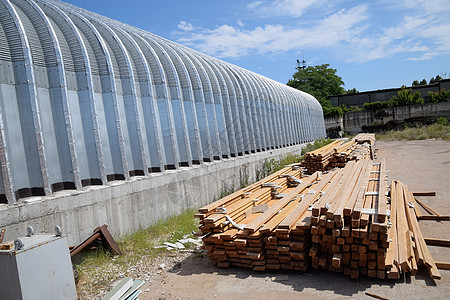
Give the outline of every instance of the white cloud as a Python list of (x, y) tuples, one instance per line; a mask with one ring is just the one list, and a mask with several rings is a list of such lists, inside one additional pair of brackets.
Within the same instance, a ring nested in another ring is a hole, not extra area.
[(195, 28), (192, 24), (185, 21), (180, 21), (177, 27), (182, 30), (185, 31), (191, 31), (195, 30)]
[(254, 1), (247, 5), (247, 7), (251, 9), (255, 8), (259, 6), (264, 2), (262, 1)]
[(311, 0), (307, 1), (303, 0), (278, 0), (274, 1), (268, 1), (268, 3), (261, 1), (255, 1), (246, 6), (251, 9), (255, 9), (255, 13), (267, 16), (272, 16), (277, 15), (298, 17), (304, 14), (306, 10), (319, 4), (325, 2), (324, 0)]
[(396, 9), (400, 8), (416, 10), (421, 10), (422, 15), (427, 14), (441, 13), (441, 12), (450, 10), (450, 6), (449, 5), (448, 0), (400, 0), (394, 1), (386, 0), (386, 5), (393, 7)]
[(427, 52), (418, 57), (412, 57), (408, 58), (408, 60), (413, 61), (418, 61), (429, 60), (435, 57), (436, 56), (440, 55), (440, 53), (434, 52)]
[[(295, 0), (278, 0), (274, 1), (254, 1), (246, 7), (254, 10), (253, 21), (263, 14), (262, 23), (269, 14), (283, 16), (283, 20), (276, 24), (262, 24), (250, 28), (239, 19), (234, 26), (226, 24), (211, 28), (196, 27), (182, 20), (178, 26), (183, 32), (178, 41), (208, 54), (219, 57), (239, 57), (251, 54), (273, 55), (282, 54), (292, 51), (318, 51), (332, 55), (344, 61), (365, 62), (402, 54), (402, 59), (417, 60), (424, 60), (440, 55), (450, 53), (450, 14), (450, 6), (446, 5), (446, 0), (403, 0), (395, 1), (381, 0), (382, 4), (374, 3), (342, 8), (346, 3), (342, 1), (313, 0), (309, 1)], [(331, 6), (335, 9), (331, 14), (327, 11)]]
[(195, 47), (201, 51), (215, 56), (224, 57), (236, 57), (245, 55), (251, 52), (266, 53), (277, 53), (304, 48), (318, 48), (331, 46), (337, 43), (351, 38), (352, 34), (358, 31), (358, 27), (354, 26), (366, 18), (365, 14), (366, 6), (361, 5), (347, 10), (342, 10), (334, 14), (323, 20), (320, 24), (313, 28), (291, 28), (278, 24), (274, 25), (270, 24), (259, 26), (251, 30), (247, 30), (233, 27), (228, 25), (223, 25), (213, 29), (204, 29), (198, 30), (187, 36), (185, 35), (179, 39), (179, 42)]

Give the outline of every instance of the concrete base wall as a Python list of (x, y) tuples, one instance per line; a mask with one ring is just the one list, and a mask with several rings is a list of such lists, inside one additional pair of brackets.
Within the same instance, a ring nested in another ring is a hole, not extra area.
[(339, 116), (337, 117), (326, 117), (324, 118), (327, 136), (333, 138), (337, 138), (342, 137), (343, 132), (344, 128), (343, 117)]
[(331, 128), (336, 128), (337, 124), (342, 124), (342, 130), (351, 134), (356, 134), (365, 131), (372, 131), (378, 128), (382, 128), (386, 129), (410, 121), (430, 121), (439, 117), (443, 117), (450, 118), (450, 102), (442, 102), (440, 103), (430, 103), (381, 109), (373, 111), (361, 111), (345, 113), (343, 118), (341, 117), (329, 117), (325, 118), (327, 133), (328, 135), (333, 137)]
[[(334, 95), (329, 97), (330, 100), (333, 106), (338, 106), (343, 105), (352, 106), (352, 105), (361, 107), (364, 103), (370, 103), (378, 101), (389, 101), (393, 96), (397, 96), (401, 88), (393, 88), (391, 89), (387, 89), (371, 91), (363, 92), (352, 94)], [(412, 90), (412, 93), (419, 92), (421, 97), (426, 101), (428, 92), (437, 92), (450, 89), (450, 79), (444, 79), (427, 85), (413, 86), (407, 88)]]
[(35, 233), (45, 232), (52, 233), (56, 225), (61, 226), (63, 233), (68, 235), (70, 245), (75, 245), (87, 238), (96, 227), (106, 223), (110, 231), (114, 237), (130, 234), (141, 228), (146, 228), (160, 220), (181, 212), (188, 208), (197, 208), (212, 202), (220, 193), (224, 186), (238, 188), (242, 179), (254, 182), (256, 171), (260, 170), (266, 159), (278, 158), (289, 153), (296, 154), (301, 154), (301, 149), (307, 144), (303, 144), (244, 156), (171, 171), (146, 177), (135, 177), (130, 181), (126, 182), (116, 181), (107, 186), (89, 186), (80, 191), (63, 191), (55, 193), (52, 197), (35, 197), (23, 199), (16, 205), (0, 204), (0, 228), (6, 228), (6, 234), (4, 242), (26, 234), (26, 226), (33, 226)]

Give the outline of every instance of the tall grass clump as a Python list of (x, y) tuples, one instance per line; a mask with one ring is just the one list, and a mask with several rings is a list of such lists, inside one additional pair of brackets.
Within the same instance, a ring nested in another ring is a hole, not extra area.
[(450, 140), (450, 124), (448, 120), (444, 118), (439, 118), (437, 122), (433, 124), (429, 125), (419, 126), (413, 126), (407, 127), (401, 130), (392, 130), (376, 134), (376, 139), (379, 140), (391, 141), (396, 140), (414, 140), (435, 139)]

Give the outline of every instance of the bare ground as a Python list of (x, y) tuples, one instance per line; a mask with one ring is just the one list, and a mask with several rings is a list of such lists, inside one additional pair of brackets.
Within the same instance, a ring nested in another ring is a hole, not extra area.
[[(219, 269), (206, 256), (188, 255), (184, 253), (166, 260), (162, 268), (156, 265), (151, 267), (158, 272), (153, 271), (150, 281), (143, 286), (140, 299), (256, 299), (344, 299), (348, 298), (363, 299), (371, 299), (366, 292), (375, 294), (390, 299), (450, 299), (450, 271), (441, 270), (442, 279), (435, 282), (429, 276), (427, 270), (422, 270), (414, 277), (407, 276), (399, 280), (382, 280), (363, 277), (358, 280), (353, 280), (342, 274), (332, 273), (311, 268), (307, 273), (280, 271), (258, 273), (254, 271), (240, 268)], [(445, 215), (450, 215), (450, 142), (438, 140), (377, 142), (376, 146), (379, 150), (378, 158), (386, 158), (389, 180), (398, 179), (405, 183), (411, 191), (436, 191), (436, 197), (421, 197), (423, 201)], [(425, 237), (430, 237), (450, 239), (450, 222), (421, 221), (420, 225)], [(430, 247), (433, 257), (439, 261), (450, 261), (450, 250), (440, 247)]]

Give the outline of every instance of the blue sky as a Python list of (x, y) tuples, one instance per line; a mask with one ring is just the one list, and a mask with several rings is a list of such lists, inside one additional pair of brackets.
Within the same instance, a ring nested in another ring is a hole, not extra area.
[(140, 28), (276, 80), (285, 84), (295, 72), (296, 59), (304, 60), (310, 65), (330, 64), (344, 80), (346, 89), (355, 88), (360, 91), (372, 90), (411, 85), (413, 80), (429, 79), (437, 75), (450, 78), (450, 0), (389, 0), (367, 1), (317, 0), (280, 0), (272, 1), (218, 0), (160, 1), (138, 0), (67, 0), (72, 4)]

